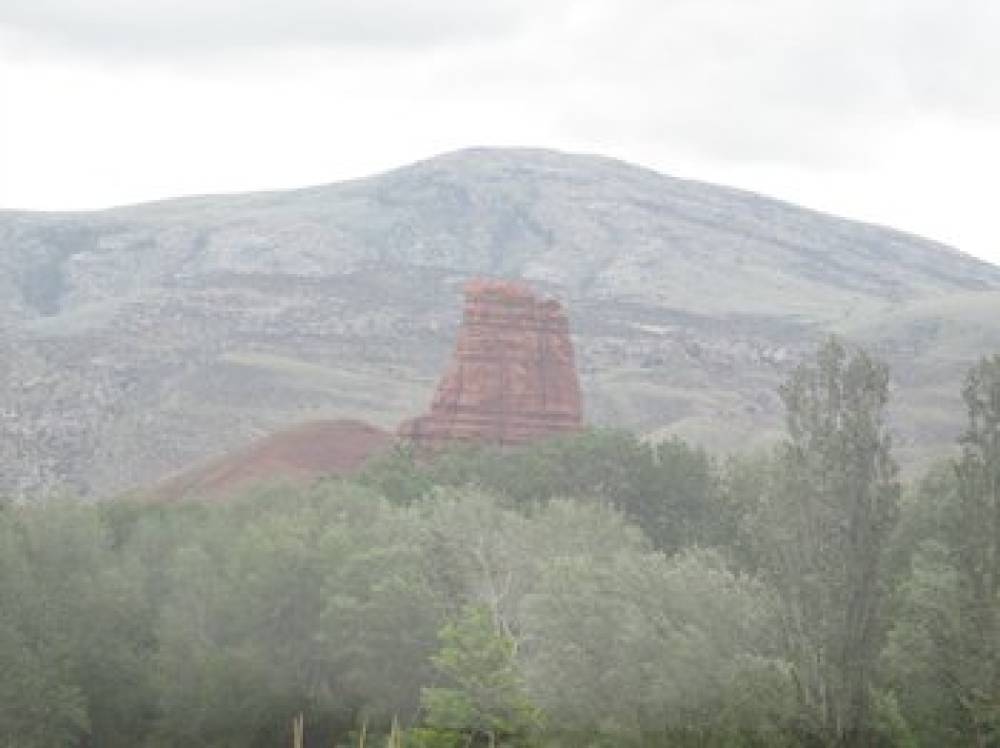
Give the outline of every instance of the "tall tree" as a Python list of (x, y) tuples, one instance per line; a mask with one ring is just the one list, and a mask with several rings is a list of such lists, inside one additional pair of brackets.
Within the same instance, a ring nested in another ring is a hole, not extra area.
[(958, 510), (956, 519), (960, 526), (955, 556), (958, 570), (959, 620), (959, 646), (962, 678), (960, 700), (971, 723), (976, 745), (995, 745), (1000, 736), (1000, 355), (982, 359), (968, 374), (962, 392), (968, 415), (968, 426), (961, 438), (962, 456), (956, 467), (958, 483)]
[[(540, 714), (527, 698), (516, 661), (516, 642), (496, 628), (493, 612), (484, 606), (468, 606), (457, 620), (445, 625), (440, 634), (442, 648), (433, 659), (435, 665), (447, 679), (449, 686), (424, 688), (422, 695), (427, 725), (434, 731), (445, 731), (432, 742), (430, 734), (424, 734), (424, 743), (432, 745), (451, 745), (456, 735), (465, 735), (464, 745), (476, 745), (485, 742), (489, 747), (531, 745), (531, 733), (541, 727)], [(476, 741), (481, 736), (485, 741)]]
[(820, 349), (814, 363), (798, 366), (780, 392), (786, 407), (788, 438), (780, 448), (772, 494), (765, 508), (770, 573), (784, 600), (784, 631), (788, 656), (794, 665), (804, 729), (829, 745), (865, 745), (871, 735), (873, 667), (881, 640), (882, 564), (883, 548), (897, 518), (900, 489), (884, 416), (888, 398), (888, 369), (863, 351), (849, 351), (837, 338), (830, 338)]

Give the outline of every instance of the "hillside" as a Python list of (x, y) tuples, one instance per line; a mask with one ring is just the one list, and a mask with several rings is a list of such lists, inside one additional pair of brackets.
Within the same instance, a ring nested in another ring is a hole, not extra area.
[(386, 427), (422, 411), (452, 343), (458, 318), (461, 282), (474, 275), (519, 277), (563, 300), (571, 317), (589, 421), (676, 432), (726, 449), (764, 438), (781, 425), (774, 385), (823, 333), (832, 329), (866, 342), (895, 367), (897, 438), (903, 460), (916, 461), (951, 441), (958, 425), (957, 392), (961, 373), (980, 353), (1000, 348), (1000, 270), (943, 245), (883, 228), (851, 222), (736, 190), (672, 178), (606, 158), (540, 151), (475, 149), (453, 153), (362, 180), (292, 191), (190, 198), (77, 214), (0, 213), (0, 493), (31, 495), (61, 487), (94, 496), (151, 482), (297, 421), (358, 417)]
[(276, 480), (287, 482), (308, 482), (324, 476), (348, 475), (360, 469), (367, 460), (390, 449), (393, 442), (392, 435), (363, 422), (346, 420), (305, 422), (272, 434), (232, 454), (226, 455), (172, 477), (143, 497), (151, 500), (169, 501), (191, 498), (224, 498), (258, 482)]

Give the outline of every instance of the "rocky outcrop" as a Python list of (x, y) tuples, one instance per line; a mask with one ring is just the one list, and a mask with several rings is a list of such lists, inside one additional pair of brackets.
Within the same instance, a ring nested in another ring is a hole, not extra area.
[(558, 301), (538, 299), (526, 286), (512, 282), (476, 280), (466, 284), (464, 310), (451, 365), (439, 383), (428, 414), (403, 423), (397, 431), (401, 437), (432, 446), (444, 442), (467, 441), (514, 445), (553, 434), (580, 430), (582, 423), (581, 397), (567, 318)]

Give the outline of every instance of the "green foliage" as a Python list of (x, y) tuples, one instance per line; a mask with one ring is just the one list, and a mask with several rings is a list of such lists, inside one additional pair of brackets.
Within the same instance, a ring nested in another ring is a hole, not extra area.
[(885, 655), (886, 667), (899, 692), (901, 708), (925, 743), (992, 745), (1000, 738), (1000, 356), (982, 360), (969, 371), (962, 393), (968, 412), (968, 426), (961, 438), (961, 459), (928, 475), (915, 493), (899, 554), (909, 563), (897, 591), (892, 631)]
[(815, 364), (798, 366), (781, 392), (787, 409), (788, 438), (777, 455), (771, 490), (759, 525), (766, 573), (781, 594), (786, 655), (794, 666), (805, 730), (840, 745), (866, 744), (872, 736), (871, 696), (875, 674), (873, 666), (881, 647), (884, 622), (882, 609), (885, 587), (883, 554), (898, 517), (900, 486), (883, 415), (888, 401), (888, 370), (862, 351), (850, 352), (833, 337), (818, 352)]
[(439, 621), (433, 599), (422, 582), (420, 562), (395, 516), (375, 496), (338, 484), (324, 484), (308, 493), (263, 506), (245, 522), (233, 523), (230, 515), (202, 527), (205, 537), (194, 547), (180, 549), (173, 562), (174, 576), (161, 613), (160, 643), (162, 723), (161, 734), (175, 742), (245, 745), (273, 743), (288, 714), (304, 711), (310, 725), (348, 722), (361, 713), (383, 717), (416, 708), (417, 690), (430, 670), (427, 660)]
[(938, 466), (901, 498), (884, 418), (888, 394), (886, 370), (871, 358), (830, 340), (813, 363), (797, 368), (782, 391), (788, 411), (788, 440), (773, 453), (717, 459), (676, 439), (652, 445), (622, 430), (596, 430), (514, 449), (464, 448), (423, 456), (401, 448), (370, 465), (358, 481), (328, 480), (308, 488), (272, 485), (222, 503), (0, 506), (0, 748), (159, 746), (225, 747), (282, 745), (301, 735), (303, 745), (389, 745), (414, 748), (675, 746), (726, 747), (868, 744), (882, 746), (995, 745), (1000, 734), (1000, 595), (1000, 358), (985, 360), (972, 370), (963, 393), (970, 416), (959, 461)]
[(47, 748), (72, 744), (90, 729), (84, 697), (79, 687), (72, 685), (68, 666), (56, 655), (41, 651), (17, 631), (5, 623), (0, 626), (0, 654), (5, 670), (0, 686), (0, 744), (8, 748)]
[(527, 745), (531, 734), (541, 727), (540, 713), (527, 699), (515, 658), (516, 649), (514, 640), (497, 631), (491, 611), (483, 606), (468, 606), (458, 619), (445, 625), (440, 634), (442, 647), (432, 660), (449, 685), (422, 689), (422, 699), (427, 727), (435, 731), (469, 736), (488, 735), (491, 745)]
[(408, 505), (426, 497), (433, 491), (435, 484), (428, 472), (418, 462), (414, 447), (404, 444), (395, 445), (392, 450), (369, 461), (359, 478), (359, 482), (395, 505)]
[(958, 645), (961, 659), (960, 697), (971, 731), (980, 741), (988, 739), (1000, 740), (1000, 355), (980, 361), (968, 374), (962, 393), (968, 416), (967, 429), (961, 438), (962, 456), (956, 467), (958, 482), (958, 519), (962, 540), (956, 547), (960, 621)]
[(111, 551), (107, 534), (92, 511), (72, 505), (58, 505), (20, 510), (0, 516), (0, 643), (4, 650), (4, 674), (0, 682), (3, 710), (0, 723), (34, 725), (27, 734), (11, 727), (12, 734), (25, 736), (22, 744), (59, 745), (70, 742), (70, 736), (85, 737), (106, 747), (132, 745), (150, 717), (149, 613), (133, 570)]
[(790, 716), (792, 690), (787, 667), (778, 657), (774, 633), (775, 600), (759, 583), (728, 571), (720, 555), (703, 551), (683, 553), (671, 559), (627, 544), (617, 553), (596, 560), (582, 553), (551, 559), (537, 590), (527, 601), (525, 639), (535, 645), (526, 663), (529, 689), (556, 731), (614, 734), (621, 745), (638, 745), (655, 735), (678, 744), (708, 744), (728, 738), (740, 746), (737, 736), (745, 733), (777, 745), (783, 741), (782, 722)]
[(557, 438), (522, 448), (460, 447), (420, 458), (409, 449), (399, 449), (369, 465), (360, 479), (395, 503), (408, 504), (432, 494), (435, 487), (476, 487), (504, 499), (509, 505), (529, 510), (559, 497), (591, 498), (611, 505), (642, 527), (656, 546), (671, 553), (690, 544), (721, 545), (730, 541), (738, 523), (739, 507), (726, 504), (720, 490), (719, 469), (706, 453), (675, 438), (652, 446), (625, 430), (594, 429), (578, 434)]
[(949, 745), (963, 743), (962, 705), (956, 690), (960, 653), (957, 646), (960, 623), (958, 600), (958, 575), (947, 547), (937, 541), (929, 540), (921, 543), (913, 556), (911, 571), (896, 593), (896, 607), (887, 645), (883, 654), (890, 685), (897, 694), (899, 707), (917, 733), (923, 736), (927, 745)]
[(0, 744), (5, 747), (46, 748), (68, 744), (90, 728), (84, 695), (73, 673), (72, 649), (66, 641), (65, 621), (54, 620), (45, 613), (49, 602), (44, 588), (35, 583), (34, 574), (24, 548), (25, 540), (21, 530), (11, 518), (0, 515), (0, 664)]

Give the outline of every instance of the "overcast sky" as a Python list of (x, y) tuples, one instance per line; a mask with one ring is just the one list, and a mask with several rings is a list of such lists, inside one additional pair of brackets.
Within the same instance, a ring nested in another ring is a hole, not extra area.
[(184, 194), (301, 186), (360, 176), (457, 148), (476, 145), (528, 145), (611, 155), (674, 175), (740, 186), (841, 215), (883, 223), (944, 241), (1000, 263), (1000, 0), (264, 0), (0, 0), (0, 207), (41, 209), (94, 208)]

